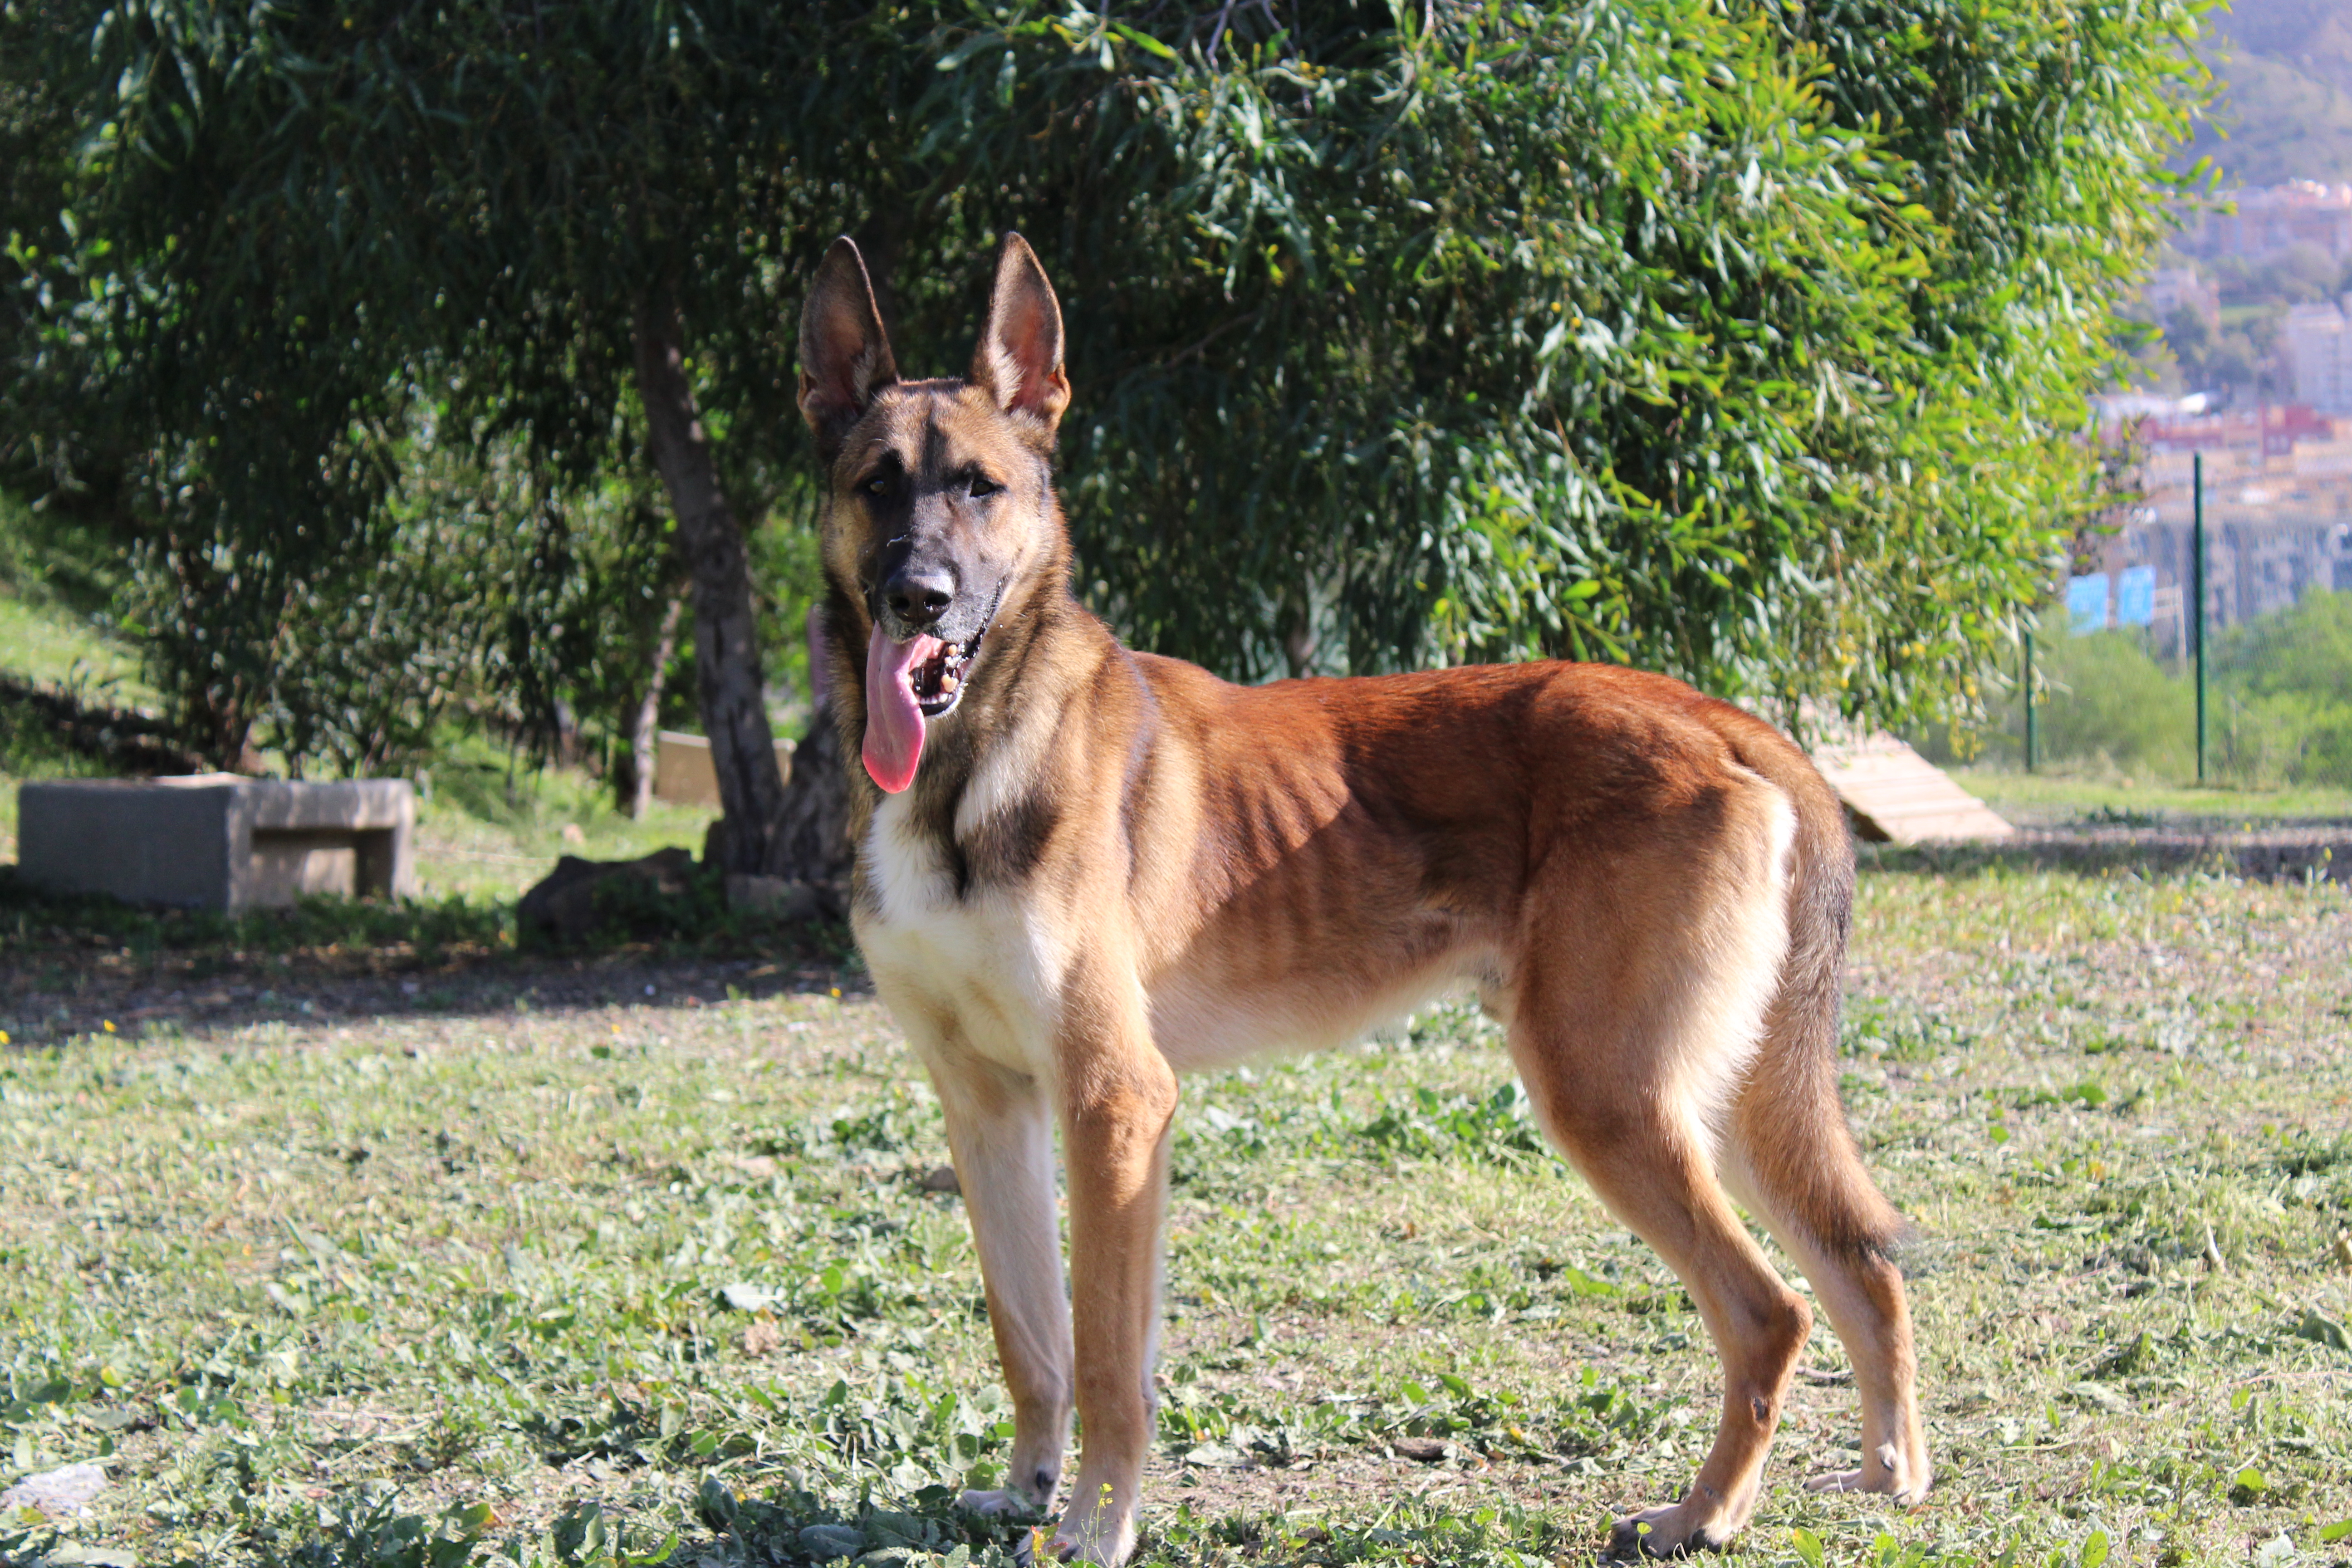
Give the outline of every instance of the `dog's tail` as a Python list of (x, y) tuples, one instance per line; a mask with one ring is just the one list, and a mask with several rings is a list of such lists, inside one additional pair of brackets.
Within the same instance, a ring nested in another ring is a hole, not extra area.
[(1837, 1058), (1843, 972), (1854, 891), (1854, 860), (1842, 805), (1808, 758), (1776, 734), (1770, 746), (1754, 748), (1742, 761), (1782, 789), (1798, 813), (1788, 894), (1790, 940), (1778, 992), (1767, 1016), (1765, 1038), (1732, 1107), (1727, 1153), (1738, 1164), (1743, 1195), (1764, 1211), (1758, 1216), (1801, 1253), (1811, 1249), (1849, 1262), (1888, 1258), (1905, 1233), (1905, 1225), (1864, 1167), (1837, 1092)]

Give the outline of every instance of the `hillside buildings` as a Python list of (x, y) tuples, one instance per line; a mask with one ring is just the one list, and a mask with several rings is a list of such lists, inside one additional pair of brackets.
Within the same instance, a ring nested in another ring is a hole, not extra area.
[(2176, 312), (2185, 308), (2196, 313), (2210, 331), (2219, 330), (2221, 303), (2218, 279), (2200, 276), (2195, 268), (2158, 268), (2152, 272), (2141, 293), (2142, 303), (2150, 319), (2159, 324), (2167, 323)]
[(2331, 420), (2307, 405), (2277, 405), (2218, 415), (2205, 412), (2200, 399), (2190, 408), (2148, 409), (2146, 399), (2116, 399), (2102, 410), (2110, 435), (2132, 434), (2147, 452), (2140, 482), (2147, 499), (2120, 532), (2102, 542), (2092, 568), (2117, 578), (2126, 568), (2152, 567), (2155, 573), (2152, 647), (2161, 654), (2185, 655), (2193, 645), (2188, 611), (2193, 512), (2192, 464), (2202, 455), (2205, 484), (2207, 625), (2219, 630), (2291, 605), (2314, 588), (2352, 593), (2352, 418)]
[[(2128, 435), (2146, 454), (2139, 483), (2147, 498), (2126, 527), (2100, 543), (2091, 568), (2116, 584), (2134, 568), (2129, 606), (2110, 592), (2108, 617), (2145, 625), (2147, 569), (2154, 570), (2152, 643), (2157, 652), (2186, 654), (2193, 634), (2189, 603), (2192, 464), (2201, 456), (2205, 480), (2206, 625), (2222, 629), (2289, 606), (2314, 589), (2352, 593), (2352, 292), (2336, 300), (2289, 306), (2279, 323), (2275, 363), (2293, 377), (2290, 401), (2214, 410), (2202, 394), (2175, 400), (2133, 394), (2097, 399), (2101, 426), (2112, 439)], [(2304, 247), (2341, 263), (2352, 263), (2352, 184), (2298, 182), (2228, 193), (2234, 212), (2187, 211), (2176, 246), (2190, 258), (2262, 261)], [(2220, 324), (2219, 282), (2194, 266), (2156, 269), (2142, 288), (2142, 310), (2159, 324), (2189, 309), (2211, 330)]]
[(2231, 256), (2257, 259), (2277, 254), (2299, 244), (2310, 244), (2334, 258), (2352, 258), (2352, 185), (2298, 180), (2279, 186), (2252, 188), (2222, 194), (2237, 209), (2228, 213), (2192, 209), (2185, 213), (2179, 247), (2187, 253), (2213, 258)]
[(2288, 309), (2281, 334), (2282, 345), (2293, 367), (2295, 399), (2320, 412), (2334, 415), (2352, 415), (2352, 322), (2347, 321), (2347, 307), (2352, 307), (2352, 294), (2340, 302), (2297, 305)]

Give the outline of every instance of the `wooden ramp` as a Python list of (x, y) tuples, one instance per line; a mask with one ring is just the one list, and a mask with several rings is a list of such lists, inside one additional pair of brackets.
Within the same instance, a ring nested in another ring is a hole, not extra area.
[(1930, 840), (1993, 840), (2012, 837), (2015, 828), (1900, 740), (1880, 731), (1861, 740), (1820, 745), (1811, 754), (1853, 816), (1856, 836), (1864, 840), (1907, 845)]

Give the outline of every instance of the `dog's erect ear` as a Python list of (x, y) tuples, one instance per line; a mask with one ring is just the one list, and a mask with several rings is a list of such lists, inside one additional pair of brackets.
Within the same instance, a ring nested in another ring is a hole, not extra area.
[(879, 317), (871, 284), (857, 247), (847, 237), (836, 237), (819, 268), (803, 309), (799, 344), (799, 405), (828, 461), (879, 392), (898, 380), (894, 358)]
[(1055, 293), (1033, 250), (1019, 235), (1008, 232), (1000, 252), (988, 316), (967, 380), (988, 393), (1006, 414), (1035, 421), (1049, 440), (1071, 398), (1064, 368), (1062, 321)]

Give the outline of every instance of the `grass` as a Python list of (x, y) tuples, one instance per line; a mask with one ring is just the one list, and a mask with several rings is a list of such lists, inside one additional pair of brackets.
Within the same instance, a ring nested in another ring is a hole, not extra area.
[(0, 668), (89, 691), (115, 706), (152, 710), (157, 696), (139, 677), (136, 658), (119, 643), (57, 604), (31, 602), (0, 586)]
[(609, 860), (635, 858), (666, 847), (678, 846), (700, 852), (704, 834), (718, 814), (709, 808), (656, 801), (644, 819), (633, 819), (615, 809), (609, 787), (578, 770), (550, 767), (509, 773), (506, 755), (478, 744), (446, 752), (426, 778), (418, 814), (418, 894), (425, 899), (513, 900), (545, 875), (562, 853)]
[(1950, 767), (1947, 771), (1965, 789), (2015, 823), (2034, 826), (2057, 826), (2143, 816), (2164, 822), (2182, 820), (2229, 826), (2265, 826), (2287, 820), (2352, 820), (2352, 789), (2295, 786), (2267, 790), (2179, 786), (2114, 773), (2103, 775), (2043, 772), (2032, 773), (1993, 768)]
[[(7, 1057), (0, 1079), (0, 1478), (94, 1459), (111, 1478), (94, 1515), (63, 1529), (0, 1521), (5, 1561), (395, 1564), (862, 1562), (866, 1568), (1001, 1563), (1016, 1532), (957, 1516), (949, 1489), (991, 1479), (1009, 1431), (961, 1202), (923, 1179), (946, 1158), (936, 1111), (890, 1019), (845, 975), (738, 962), (499, 959), (340, 993), (325, 962), (247, 955), (220, 978), (320, 1003), (314, 1011), (185, 1007)], [(1733, 1557), (1769, 1563), (2315, 1563), (2351, 1555), (2352, 1365), (2341, 1236), (2352, 1212), (2350, 900), (2340, 887), (1990, 870), (1964, 875), (1876, 871), (1863, 879), (1843, 1068), (1848, 1105), (1874, 1169), (1921, 1232), (1909, 1261), (1937, 1489), (1916, 1510), (1802, 1492), (1805, 1473), (1854, 1462), (1855, 1418), (1842, 1352), (1824, 1329), (1808, 1352), (1759, 1514)], [(1609, 1515), (1680, 1489), (1713, 1422), (1716, 1367), (1678, 1287), (1532, 1136), (1493, 1030), (1454, 1012), (1421, 1018), (1401, 1040), (1192, 1081), (1178, 1122), (1160, 1437), (1148, 1489), (1143, 1561), (1181, 1568), (1278, 1563), (1515, 1568), (1590, 1553)], [(5, 984), (102, 1012), (154, 981), (136, 953), (57, 948)]]

